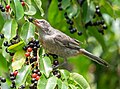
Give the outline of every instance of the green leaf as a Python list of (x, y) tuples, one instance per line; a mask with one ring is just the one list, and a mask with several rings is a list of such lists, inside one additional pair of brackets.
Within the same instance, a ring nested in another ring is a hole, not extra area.
[(78, 89), (78, 88), (71, 84), (69, 84), (69, 87), (72, 89)]
[(49, 78), (47, 82), (46, 87), (45, 89), (55, 89), (55, 87), (57, 83), (57, 78), (54, 76), (53, 76)]
[(34, 0), (41, 13), (41, 16), (44, 16), (44, 12), (42, 8), (42, 1), (40, 0)]
[(67, 82), (62, 82), (62, 84), (61, 89), (68, 89), (68, 85)]
[(45, 89), (47, 81), (47, 79), (46, 79), (44, 74), (42, 74), (42, 75), (38, 81), (37, 88), (38, 89)]
[(26, 57), (25, 56), (25, 51), (24, 50), (21, 50), (17, 51), (14, 55), (12, 61), (13, 59), (12, 65), (13, 71), (16, 70), (21, 69), (23, 65), (25, 62)]
[(91, 2), (88, 6), (87, 1), (84, 5), (83, 3), (84, 7), (83, 5), (83, 21), (86, 23), (93, 19), (94, 14), (95, 10), (95, 6), (93, 2)]
[(27, 5), (28, 7), (28, 11), (23, 12), (27, 15), (35, 15), (36, 13), (36, 9), (33, 7), (35, 6), (33, 6), (31, 4)]
[(68, 0), (62, 0), (62, 7), (64, 10), (68, 7), (69, 7), (71, 3), (70, 2), (72, 1)]
[[(0, 73), (0, 75), (2, 75), (6, 72), (8, 72), (9, 68), (8, 69), (7, 61), (2, 55), (1, 53), (0, 56), (0, 71), (3, 71), (1, 72)], [(1, 51), (0, 50), (0, 52), (1, 52)]]
[(51, 61), (49, 57), (44, 57), (40, 58), (40, 64), (41, 72), (43, 72), (48, 78), (50, 73), (52, 70), (52, 66)]
[(8, 47), (9, 52), (15, 52), (24, 48), (22, 47), (25, 45), (23, 41), (20, 41), (19, 43), (12, 45)]
[(90, 89), (90, 87), (88, 83), (83, 76), (77, 73), (71, 73), (70, 75), (73, 80), (80, 85), (82, 89)]
[(16, 19), (19, 20), (24, 16), (24, 10), (22, 6), (20, 1), (18, 0), (14, 0), (15, 10)]
[(3, 27), (2, 32), (7, 40), (9, 40), (14, 37), (15, 37), (17, 28), (18, 28), (17, 22), (13, 19), (11, 20), (7, 20)]
[(70, 19), (78, 15), (76, 14), (79, 14), (80, 10), (80, 9), (76, 4), (72, 4), (72, 6), (71, 4), (69, 8), (67, 8), (67, 12)]
[(19, 89), (17, 88), (24, 84), (31, 70), (31, 65), (27, 66), (29, 65), (27, 65), (23, 67), (18, 71), (18, 75), (16, 77), (16, 85), (17, 89)]
[(68, 83), (59, 79), (57, 81), (58, 89), (68, 89)]
[(105, 43), (105, 41), (103, 37), (104, 36), (100, 34), (95, 27), (90, 27), (89, 29), (89, 33), (96, 38), (99, 43), (101, 44), (103, 51), (105, 51), (107, 47)]
[(4, 22), (3, 16), (1, 14), (0, 12), (0, 33), (2, 28), (3, 28)]
[(70, 76), (70, 73), (66, 70), (60, 70), (62, 77), (63, 78), (67, 80)]
[(20, 35), (22, 36), (20, 36), (21, 38), (25, 43), (29, 41), (29, 39), (34, 37), (35, 33), (35, 26), (31, 23), (27, 22), (23, 24)]

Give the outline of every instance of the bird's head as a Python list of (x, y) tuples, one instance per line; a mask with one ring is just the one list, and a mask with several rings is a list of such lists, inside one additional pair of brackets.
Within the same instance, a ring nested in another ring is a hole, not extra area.
[(39, 28), (43, 29), (47, 29), (51, 26), (50, 25), (46, 20), (42, 19), (35, 19), (33, 23)]

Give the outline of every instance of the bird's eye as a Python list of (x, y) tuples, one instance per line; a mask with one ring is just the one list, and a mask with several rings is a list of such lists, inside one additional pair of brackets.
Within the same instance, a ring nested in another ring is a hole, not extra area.
[(40, 23), (46, 23), (44, 21), (40, 21)]

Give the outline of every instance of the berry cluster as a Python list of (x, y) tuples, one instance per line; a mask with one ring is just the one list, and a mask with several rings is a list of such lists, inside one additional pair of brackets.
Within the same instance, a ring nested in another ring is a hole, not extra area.
[(6, 41), (3, 42), (5, 43), (3, 43), (6, 48), (6, 52), (10, 54), (11, 57), (12, 55), (13, 57), (14, 53), (9, 52), (7, 48), (8, 47), (12, 45), (17, 44), (19, 42), (20, 42), (18, 35), (16, 35), (12, 40), (11, 38), (10, 42)]
[(60, 11), (63, 10), (62, 5), (62, 0), (58, 0), (58, 8)]
[[(102, 15), (100, 11), (100, 7), (98, 6), (96, 6), (96, 9), (95, 14), (93, 18), (96, 20), (98, 21), (92, 22), (94, 21), (89, 21), (89, 22), (85, 24), (85, 28), (87, 28), (89, 26), (94, 26), (99, 27), (98, 32), (102, 34), (103, 35), (104, 34), (104, 30), (108, 29), (107, 28), (107, 24), (106, 26), (104, 19), (103, 20)], [(98, 20), (98, 18), (96, 19), (95, 17), (98, 17), (97, 16), (102, 18), (99, 18), (101, 20)]]
[(11, 88), (16, 88), (15, 80), (18, 73), (18, 71), (16, 69), (15, 71), (10, 73), (10, 79), (12, 83), (10, 87)]
[[(72, 34), (78, 31), (77, 30), (77, 29), (73, 26), (74, 24), (73, 20), (69, 18), (67, 12), (66, 13), (65, 11), (64, 16), (66, 20), (66, 23), (70, 25), (69, 28), (70, 33)], [(58, 7), (60, 11), (63, 10), (62, 5), (62, 0), (58, 0)], [(79, 30), (78, 35), (81, 36), (82, 34), (81, 30), (80, 32)]]
[(32, 84), (28, 87), (31, 89), (37, 89), (37, 85), (38, 81), (39, 80), (41, 75), (42, 75), (39, 69), (33, 69), (32, 72), (31, 78), (31, 82)]
[[(71, 25), (69, 27), (69, 29), (71, 34), (75, 33), (76, 31), (77, 33), (77, 30), (74, 26), (73, 28), (74, 23), (68, 16), (66, 11), (64, 14), (64, 16), (66, 19), (67, 24)], [(78, 35), (81, 36), (82, 34), (81, 30), (80, 32), (79, 30)]]
[[(39, 40), (31, 40), (27, 45), (22, 48), (27, 52), (25, 54), (26, 58), (26, 64), (29, 64), (30, 62), (30, 64), (37, 61), (37, 52), (38, 48), (40, 48)], [(32, 67), (34, 67), (34, 64), (32, 64)], [(37, 62), (36, 65), (37, 67)]]

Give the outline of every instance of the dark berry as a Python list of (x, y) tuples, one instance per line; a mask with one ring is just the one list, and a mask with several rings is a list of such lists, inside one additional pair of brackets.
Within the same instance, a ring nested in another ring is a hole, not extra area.
[(12, 84), (11, 83), (10, 88), (14, 88), (15, 86)]
[(42, 75), (41, 72), (36, 73), (39, 75), (37, 76), (41, 76)]
[(105, 22), (104, 20), (101, 20), (100, 23), (101, 24), (103, 25)]
[(1, 78), (1, 82), (4, 83), (6, 82), (6, 79), (5, 78)]
[(17, 40), (18, 39), (18, 35), (17, 35), (12, 39)]
[(71, 24), (69, 27), (69, 30), (73, 29), (73, 26)]
[(10, 74), (10, 77), (15, 75), (14, 74), (12, 71)]
[(61, 7), (59, 7), (60, 12), (62, 10), (64, 9)]
[(77, 31), (76, 28), (74, 28), (70, 30), (71, 35), (72, 34), (76, 32)]
[(28, 47), (26, 46), (24, 46), (23, 49), (24, 50), (26, 51)]
[(68, 19), (69, 19), (68, 14), (67, 16), (67, 12), (65, 12), (64, 15), (65, 18)]
[(35, 80), (34, 85), (37, 86), (38, 81), (36, 81)]
[(100, 9), (100, 7), (98, 5), (94, 8), (96, 8), (96, 10)]
[(10, 80), (15, 80), (15, 78), (16, 77), (12, 76), (11, 75)]
[(57, 66), (58, 64), (59, 66), (59, 61), (58, 60), (54, 60), (53, 63), (53, 65)]
[(10, 9), (10, 5), (6, 5), (6, 9), (9, 10)]
[(38, 77), (34, 78), (38, 81), (40, 78), (40, 76), (36, 76)]
[(61, 2), (63, 0), (58, 0), (58, 2)]
[(31, 82), (34, 83), (36, 79), (34, 78), (32, 78)]
[(39, 40), (35, 40), (35, 43), (38, 44), (39, 44)]
[(30, 58), (30, 63), (33, 63), (34, 62), (33, 58)]
[(21, 85), (21, 88), (24, 89), (25, 87), (25, 85)]
[(9, 53), (8, 49), (6, 47), (5, 51), (8, 53)]
[(31, 89), (34, 89), (34, 84), (32, 84), (28, 87)]
[(53, 73), (53, 75), (56, 75), (59, 71), (58, 70), (54, 70)]
[(28, 53), (27, 51), (25, 54), (26, 57), (29, 57), (30, 55), (29, 51)]
[(4, 38), (4, 34), (0, 34), (1, 38)]
[(97, 8), (96, 13), (97, 14), (99, 15), (97, 16), (102, 16), (99, 8), (98, 10)]
[(20, 0), (20, 2), (23, 2), (23, 0)]
[(98, 32), (102, 34), (103, 36), (104, 34), (104, 30), (100, 29), (98, 29)]
[(2, 7), (4, 6), (0, 5), (0, 9), (4, 8)]
[(9, 55), (12, 56), (15, 54), (10, 52)]
[(37, 61), (37, 56), (34, 56), (33, 59), (35, 61)]
[(5, 12), (5, 8), (4, 7), (0, 10), (3, 12)]
[(33, 54), (33, 56), (37, 56), (37, 52), (34, 51)]
[(73, 21), (69, 19), (67, 19), (67, 23), (71, 25), (73, 25)]
[(4, 46), (8, 46), (8, 41), (5, 41), (4, 44)]
[(34, 46), (34, 44), (33, 43), (28, 44), (31, 45), (29, 46), (33, 48)]
[(59, 71), (55, 76), (59, 78), (61, 77), (61, 75)]
[(40, 48), (40, 44), (37, 44), (36, 47), (39, 48)]
[(12, 84), (15, 85), (15, 80), (12, 80)]
[(37, 73), (39, 71), (37, 69), (33, 69), (32, 72), (33, 73)]
[(79, 30), (78, 35), (81, 36), (82, 34), (81, 30), (80, 32)]
[(107, 27), (105, 23), (103, 26), (103, 29), (107, 29)]
[(37, 47), (35, 45), (33, 48), (33, 51), (37, 51)]
[(58, 56), (54, 54), (52, 55), (55, 60), (56, 58), (57, 60)]
[(34, 20), (32, 19), (34, 18), (30, 17), (28, 18), (29, 22), (32, 22)]
[(60, 3), (59, 2), (58, 7), (61, 7), (62, 4)]

